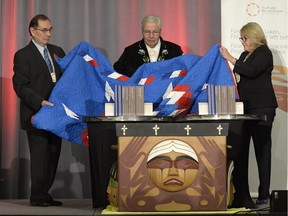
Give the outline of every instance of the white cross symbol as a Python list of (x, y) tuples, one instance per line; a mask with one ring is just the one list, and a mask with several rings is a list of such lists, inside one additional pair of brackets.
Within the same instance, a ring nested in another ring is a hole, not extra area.
[(189, 135), (189, 132), (191, 129), (189, 125), (187, 125), (184, 129), (187, 131), (187, 135)]
[(122, 125), (124, 126), (120, 129), (123, 131), (123, 135), (126, 135), (126, 130), (127, 130), (129, 129), (125, 126), (127, 125)]
[(220, 124), (217, 128), (218, 130), (218, 134), (221, 135), (221, 133), (222, 129), (223, 129), (221, 125)]
[(155, 135), (158, 135), (157, 132), (160, 128), (161, 127), (158, 127), (157, 123), (153, 128), (155, 132)]

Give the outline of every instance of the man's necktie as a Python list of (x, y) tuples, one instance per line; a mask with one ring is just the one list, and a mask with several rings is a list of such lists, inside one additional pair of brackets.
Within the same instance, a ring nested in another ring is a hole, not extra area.
[(49, 69), (50, 73), (54, 72), (53, 71), (53, 68), (50, 60), (48, 55), (48, 51), (46, 47), (44, 49), (44, 58)]

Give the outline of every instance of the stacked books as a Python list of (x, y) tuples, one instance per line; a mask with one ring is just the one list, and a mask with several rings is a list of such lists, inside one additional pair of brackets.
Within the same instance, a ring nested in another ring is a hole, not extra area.
[(208, 109), (208, 113), (209, 115), (222, 114), (236, 114), (236, 106), (235, 91), (235, 87), (233, 86), (222, 86), (218, 85), (208, 84), (207, 87), (207, 91)]
[(116, 85), (115, 88), (115, 93), (114, 98), (115, 96), (114, 112), (114, 116), (129, 116), (133, 115), (140, 116), (144, 116), (144, 86), (124, 86)]

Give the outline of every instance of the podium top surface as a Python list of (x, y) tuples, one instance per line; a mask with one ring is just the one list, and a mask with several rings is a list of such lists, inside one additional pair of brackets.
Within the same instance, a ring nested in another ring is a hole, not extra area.
[(176, 122), (185, 122), (206, 121), (231, 121), (236, 120), (234, 121), (245, 120), (255, 120), (257, 121), (262, 120), (266, 120), (266, 115), (254, 114), (219, 114), (215, 115), (195, 115), (179, 117), (175, 117), (167, 116), (163, 117), (153, 116), (86, 116), (83, 118), (85, 123), (91, 123), (96, 122), (94, 123), (115, 122), (168, 122), (166, 123), (171, 122), (171, 123)]

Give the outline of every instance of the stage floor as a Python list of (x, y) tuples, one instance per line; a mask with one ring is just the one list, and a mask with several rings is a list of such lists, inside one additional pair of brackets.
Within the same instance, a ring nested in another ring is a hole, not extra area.
[[(63, 203), (63, 205), (59, 207), (33, 207), (29, 206), (29, 200), (25, 199), (21, 200), (6, 200), (2, 199), (0, 202), (0, 216), (7, 215), (19, 215), (17, 216), (24, 215), (26, 216), (31, 215), (39, 215), (37, 216), (46, 215), (56, 216), (69, 215), (85, 216), (88, 215), (95, 216), (102, 215), (103, 208), (95, 209), (92, 208), (92, 200), (88, 199), (60, 199)], [(116, 213), (112, 213), (108, 215), (219, 215), (243, 215), (252, 214), (271, 215), (287, 215), (287, 213), (277, 214), (273, 213), (269, 213), (269, 205), (266, 205), (260, 208), (266, 210), (257, 211), (249, 213), (247, 212), (241, 212), (230, 214), (227, 212), (226, 214), (220, 213), (215, 212), (210, 214), (205, 213), (205, 214), (197, 212), (174, 213), (170, 212), (160, 214), (143, 212), (141, 213), (120, 213), (122, 214)], [(243, 210), (242, 208), (238, 211)]]
[(0, 215), (40, 215), (60, 215), (75, 215), (79, 216), (94, 215), (101, 215), (102, 209), (93, 209), (92, 206), (92, 200), (90, 199), (58, 199), (63, 202), (63, 206), (54, 207), (48, 206), (50, 207), (33, 207), (29, 205), (29, 200), (25, 199), (26, 200), (0, 200)]

